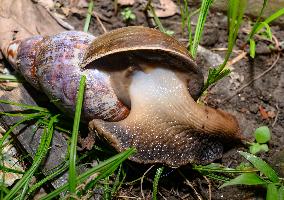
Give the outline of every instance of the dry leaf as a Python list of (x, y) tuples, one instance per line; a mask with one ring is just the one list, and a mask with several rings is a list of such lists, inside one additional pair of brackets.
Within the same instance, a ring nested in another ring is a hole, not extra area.
[(89, 133), (87, 137), (85, 138), (78, 137), (78, 141), (81, 145), (83, 150), (84, 149), (91, 150), (95, 143), (95, 139), (94, 134), (90, 133)]
[(177, 7), (175, 3), (171, 0), (160, 0), (160, 4), (159, 8), (155, 8), (156, 15), (159, 17), (169, 17), (175, 15), (177, 11)]
[(0, 82), (0, 89), (7, 90), (5, 91), (9, 91), (13, 90), (13, 89), (18, 87), (19, 85), (19, 83), (17, 82)]
[(40, 5), (36, 4), (29, 0), (19, 0), (15, 1), (7, 0), (0, 0), (0, 48), (6, 57), (6, 50), (10, 42), (15, 39), (20, 39), (29, 37), (32, 35), (40, 34), (43, 35), (48, 35), (60, 32), (64, 30), (56, 21), (45, 8)]
[(41, 5), (45, 8), (49, 10), (53, 10), (55, 6), (55, 2), (52, 0), (34, 0), (32, 1), (36, 2)]
[(267, 113), (269, 118), (273, 118), (272, 119), (276, 117), (276, 113), (273, 111), (268, 111)]
[(65, 16), (69, 16), (70, 12), (70, 8), (66, 7), (62, 7), (61, 9), (62, 11)]
[(135, 0), (117, 0), (117, 3), (120, 5), (125, 6), (129, 5), (127, 6), (132, 6), (135, 2)]
[[(10, 144), (9, 144), (5, 146), (1, 153), (2, 153), (3, 165), (4, 166), (8, 168), (17, 170), (22, 171), (24, 171), (22, 167), (19, 163), (20, 163), (16, 156), (17, 152), (15, 148)], [(8, 172), (2, 173), (4, 172), (0, 170), (0, 182), (6, 184), (4, 185), (11, 186), (14, 182), (15, 180), (19, 179), (24, 175), (15, 173)], [(9, 136), (4, 142), (5, 145), (11, 138)], [(0, 138), (2, 138), (2, 134), (0, 134)]]
[(266, 110), (265, 110), (260, 104), (259, 109), (261, 116), (261, 118), (266, 120), (266, 118), (267, 120), (269, 116)]

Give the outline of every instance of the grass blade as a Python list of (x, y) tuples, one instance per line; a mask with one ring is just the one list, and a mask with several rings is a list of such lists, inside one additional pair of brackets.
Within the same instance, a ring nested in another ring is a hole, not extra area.
[(278, 200), (280, 200), (284, 199), (284, 185), (283, 185), (279, 188), (278, 193)]
[(253, 58), (255, 57), (255, 47), (256, 49), (255, 41), (252, 39), (248, 40), (250, 41), (250, 57)]
[[(110, 158), (96, 166), (80, 175), (77, 178), (77, 182), (80, 183), (84, 181), (89, 177), (95, 173), (99, 173), (100, 172), (106, 168), (110, 168), (112, 166), (116, 163), (120, 164), (121, 163), (130, 156), (137, 151), (133, 148), (131, 148)], [(65, 184), (54, 191), (43, 197), (42, 200), (52, 199), (59, 195), (62, 192), (67, 190), (69, 186), (69, 183), (67, 183)]]
[(10, 74), (0, 74), (0, 81), (7, 81), (14, 82), (18, 82), (21, 80), (17, 80), (19, 79), (15, 76)]
[(152, 3), (148, 4), (148, 8), (151, 13), (153, 16), (155, 23), (158, 27), (158, 28), (161, 32), (166, 33), (166, 29), (164, 28), (157, 15), (156, 14), (156, 13), (152, 5), (150, 4)]
[(261, 10), (255, 23), (252, 29), (252, 30), (249, 35), (248, 40), (250, 40), (256, 32), (256, 30), (259, 25), (260, 20), (263, 14), (263, 12), (265, 8), (267, 5), (268, 0), (264, 0), (263, 3)]
[(265, 22), (267, 24), (271, 23), (273, 21), (283, 15), (284, 15), (284, 8), (283, 8), (279, 10), (274, 13), (266, 19), (265, 20), (264, 23), (259, 23), (256, 29), (255, 28), (255, 33), (256, 33), (262, 29), (264, 26), (265, 28)]
[(266, 200), (277, 200), (278, 198), (278, 193), (276, 185), (272, 183), (271, 183), (267, 185), (267, 189)]
[(263, 22), (260, 23), (263, 24), (266, 29), (265, 33), (266, 33), (267, 38), (270, 40), (272, 40), (272, 34), (270, 26), (267, 24), (269, 23)]
[(30, 181), (31, 178), (39, 166), (47, 152), (49, 148), (51, 141), (53, 133), (53, 127), (54, 123), (57, 119), (57, 115), (53, 117), (52, 117), (47, 128), (45, 128), (41, 138), (41, 140), (38, 148), (32, 165), (19, 181), (16, 184), (7, 195), (4, 199), (4, 200), (8, 200), (13, 198), (20, 189), (24, 187), (25, 184)]
[(153, 200), (157, 200), (158, 184), (159, 180), (164, 169), (164, 167), (160, 167), (162, 168), (158, 168), (155, 175), (153, 183), (153, 194), (152, 196)]
[[(10, 190), (3, 185), (2, 184), (1, 182), (0, 187), (0, 191), (6, 193), (6, 194), (10, 192)], [(1, 199), (3, 199), (2, 197)]]
[(201, 172), (208, 172), (213, 173), (211, 172), (222, 173), (249, 173), (258, 172), (258, 170), (252, 169), (242, 170), (230, 168), (225, 167), (221, 166), (214, 166), (213, 163), (210, 164), (206, 166), (198, 165), (193, 165), (193, 169), (198, 171)]
[(242, 23), (243, 16), (245, 11), (247, 1), (245, 0), (230, 0), (229, 2), (228, 15), (228, 27), (229, 31), (228, 42), (228, 49), (223, 63), (216, 68), (210, 68), (209, 71), (208, 77), (204, 85), (203, 90), (203, 94), (209, 87), (209, 86), (214, 84), (226, 76), (231, 72), (228, 68), (225, 68), (228, 61), (233, 50), (241, 23)]
[(239, 151), (240, 154), (253, 164), (254, 167), (256, 168), (266, 176), (274, 183), (278, 183), (279, 182), (279, 178), (274, 170), (264, 161), (256, 156), (246, 152)]
[(18, 126), (23, 123), (27, 121), (32, 120), (45, 115), (46, 114), (40, 113), (35, 113), (37, 114), (32, 114), (27, 117), (24, 118), (19, 121), (15, 124), (10, 127), (8, 131), (6, 131), (6, 132), (0, 140), (0, 149), (2, 149), (4, 142), (8, 137), (13, 130)]
[(14, 173), (19, 174), (25, 174), (23, 173), (25, 172), (21, 171), (14, 169), (6, 167), (2, 165), (0, 165), (0, 170), (6, 172)]
[(93, 10), (94, 5), (94, 1), (92, 0), (89, 2), (88, 9), (88, 10), (87, 14), (86, 19), (83, 30), (84, 32), (88, 32), (89, 28), (89, 26)]
[(57, 170), (53, 173), (47, 176), (43, 179), (36, 183), (37, 184), (32, 185), (28, 192), (28, 195), (32, 194), (35, 191), (39, 188), (45, 183), (48, 181), (52, 180), (54, 178), (65, 171), (66, 170), (68, 169), (68, 165), (66, 162), (66, 164), (61, 167), (61, 168)]
[(37, 106), (33, 106), (25, 104), (18, 103), (5, 100), (0, 100), (0, 103), (13, 105), (16, 106), (21, 107), (27, 109), (34, 110), (42, 112), (50, 112), (45, 108)]
[(72, 136), (70, 148), (70, 155), (69, 174), (69, 188), (71, 193), (75, 194), (76, 190), (76, 165), (76, 150), (77, 145), (78, 133), (80, 121), (81, 113), (83, 102), (84, 92), (86, 77), (84, 74), (81, 78), (79, 88), (77, 99), (76, 107), (75, 112), (75, 116), (73, 126)]
[(210, 5), (212, 4), (213, 0), (203, 0), (201, 6), (198, 21), (196, 27), (196, 28), (192, 45), (190, 48), (190, 52), (194, 59), (195, 57), (196, 59), (197, 49), (197, 48), (200, 42), (204, 27), (207, 16), (209, 9)]
[(238, 185), (259, 185), (266, 184), (266, 182), (260, 178), (257, 174), (253, 173), (245, 173), (247, 174), (242, 174), (231, 180), (225, 183), (219, 187), (219, 189), (227, 186)]
[[(122, 168), (122, 164), (120, 164), (119, 169), (117, 173), (116, 178), (111, 191), (111, 195), (110, 195), (112, 198), (119, 189), (124, 181), (125, 177), (126, 179), (126, 174), (122, 173)], [(120, 180), (121, 173), (122, 174), (123, 174), (122, 180)]]
[(228, 47), (228, 49), (224, 62), (220, 71), (222, 71), (226, 64), (232, 52), (238, 33), (243, 17), (245, 10), (247, 2), (246, 0), (230, 0), (229, 3), (229, 11), (228, 9), (229, 15), (228, 21), (229, 27)]
[(207, 174), (204, 174), (205, 176), (209, 178), (214, 180), (226, 182), (232, 180), (230, 178), (224, 177), (224, 176), (211, 173)]

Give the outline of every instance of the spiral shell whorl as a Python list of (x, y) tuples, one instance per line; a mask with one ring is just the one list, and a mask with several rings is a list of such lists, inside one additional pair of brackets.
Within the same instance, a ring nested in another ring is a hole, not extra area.
[(111, 87), (108, 75), (95, 69), (81, 70), (79, 66), (83, 59), (85, 51), (88, 46), (95, 38), (94, 36), (83, 32), (73, 31), (63, 32), (56, 35), (47, 37), (37, 36), (24, 40), (21, 43), (18, 50), (17, 63), (17, 69), (21, 72), (28, 82), (29, 82), (36, 88), (41, 90), (64, 112), (72, 116), (74, 113), (76, 101), (76, 96), (80, 79), (83, 74), (86, 75), (86, 84), (83, 109), (83, 116), (85, 120), (88, 120), (96, 118), (113, 121), (118, 120), (127, 116), (128, 110), (117, 98)]
[(37, 53), (38, 53), (40, 46), (40, 44), (43, 39), (43, 37), (39, 35), (38, 35), (27, 39), (23, 40), (20, 45), (18, 50), (17, 61), (17, 65), (18, 69), (21, 73), (32, 86), (38, 89), (40, 89), (40, 87), (36, 73), (37, 71), (37, 67), (35, 62)]

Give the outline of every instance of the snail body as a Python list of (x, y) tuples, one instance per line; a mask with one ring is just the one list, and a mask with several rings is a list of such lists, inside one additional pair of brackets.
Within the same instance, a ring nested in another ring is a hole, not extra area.
[(129, 27), (116, 30), (98, 37), (77, 31), (63, 32), (56, 35), (47, 37), (37, 36), (20, 41), (13, 41), (7, 51), (7, 57), (16, 70), (20, 71), (30, 84), (42, 91), (62, 110), (70, 115), (74, 114), (76, 96), (80, 78), (83, 74), (86, 75), (86, 84), (83, 108), (83, 117), (85, 121), (90, 121), (89, 125), (90, 129), (95, 131), (109, 142), (116, 150), (121, 151), (133, 146), (137, 149), (137, 153), (129, 159), (142, 163), (162, 163), (172, 167), (177, 167), (188, 163), (207, 164), (222, 156), (224, 143), (241, 139), (239, 127), (235, 118), (226, 112), (199, 105), (195, 101), (200, 94), (204, 81), (201, 71), (188, 53), (187, 49), (173, 38), (153, 29), (141, 27)]

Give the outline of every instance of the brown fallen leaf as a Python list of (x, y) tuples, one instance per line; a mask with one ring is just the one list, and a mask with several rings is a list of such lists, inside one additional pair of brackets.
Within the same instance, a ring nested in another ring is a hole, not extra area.
[[(4, 141), (4, 143), (3, 148), (1, 152), (1, 159), (2, 157), (1, 165), (11, 169), (17, 170), (23, 172), (24, 170), (17, 156), (17, 152), (15, 148), (12, 144), (8, 144), (9, 140), (11, 139), (10, 136)], [(0, 170), (0, 182), (5, 185), (7, 186), (11, 186), (16, 180), (20, 179), (23, 175), (21, 174), (10, 172), (5, 172), (4, 174), (2, 170)], [(2, 138), (4, 133), (6, 132), (0, 125), (0, 138)]]
[(92, 134), (89, 132), (88, 136), (86, 138), (78, 137), (78, 141), (82, 148), (80, 149), (82, 150), (86, 149), (87, 150), (91, 150), (95, 143), (95, 138), (94, 134)]
[(156, 14), (158, 17), (169, 17), (175, 15), (177, 11), (177, 7), (175, 3), (171, 0), (160, 0), (160, 6), (156, 8), (155, 6), (155, 10)]
[(64, 30), (50, 14), (44, 7), (29, 0), (19, 0), (15, 1), (7, 0), (0, 0), (0, 48), (5, 57), (7, 57), (7, 52), (6, 50), (10, 42), (16, 39), (20, 39), (29, 37), (32, 35), (38, 35), (36, 34), (47, 35), (57, 33)]
[(5, 91), (10, 91), (19, 86), (19, 83), (15, 82), (0, 82), (0, 89), (7, 90)]
[(117, 0), (117, 2), (119, 5), (126, 6), (132, 6), (135, 2), (135, 0)]
[(262, 105), (259, 106), (259, 111), (262, 119), (266, 119), (265, 120), (269, 118), (269, 116), (266, 110), (265, 111), (265, 107), (264, 109)]
[(276, 115), (275, 111), (268, 111), (267, 113), (269, 118), (273, 119), (274, 117), (275, 119)]
[(55, 6), (55, 1), (51, 0), (33, 0), (33, 2), (36, 2), (44, 7), (49, 10), (53, 10)]

